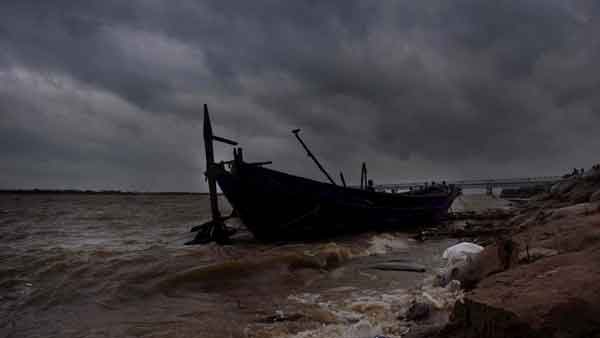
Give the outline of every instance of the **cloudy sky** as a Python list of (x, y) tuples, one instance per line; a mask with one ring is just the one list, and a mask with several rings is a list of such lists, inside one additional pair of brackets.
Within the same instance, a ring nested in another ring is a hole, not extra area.
[[(275, 168), (318, 179), (323, 178), (289, 131), (300, 127), (304, 138), (335, 178), (342, 169), (348, 181), (359, 181), (361, 161), (367, 161), (370, 175), (379, 183), (436, 178), (453, 179), (561, 174), (573, 167), (587, 167), (600, 160), (600, 5), (599, 1), (525, 0), (272, 1), (179, 1), (155, 0), (51, 1), (1, 0), (0, 5), (0, 188), (78, 188), (156, 191), (203, 191), (202, 104), (208, 104), (216, 133), (243, 143), (246, 160), (273, 160)], [(217, 148), (218, 159), (225, 159), (232, 150), (224, 144)]]

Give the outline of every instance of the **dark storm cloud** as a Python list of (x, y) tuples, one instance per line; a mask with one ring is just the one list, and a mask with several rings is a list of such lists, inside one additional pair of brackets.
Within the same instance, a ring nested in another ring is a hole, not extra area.
[[(598, 90), (600, 86), (598, 24), (599, 5), (593, 1), (528, 0), (524, 1), (355, 1), (250, 2), (228, 1), (137, 1), (68, 2), (4, 1), (0, 6), (0, 148), (3, 157), (1, 187), (80, 187), (149, 190), (203, 190), (200, 115), (203, 102), (209, 104), (217, 133), (243, 141), (248, 157), (258, 160), (273, 159), (276, 167), (312, 177), (320, 177), (288, 132), (298, 126), (326, 166), (356, 180), (360, 161), (368, 161), (371, 174), (381, 182), (413, 179), (558, 174), (572, 166), (590, 166), (600, 143), (595, 126), (600, 122)], [(219, 159), (227, 155), (230, 149), (219, 147)]]

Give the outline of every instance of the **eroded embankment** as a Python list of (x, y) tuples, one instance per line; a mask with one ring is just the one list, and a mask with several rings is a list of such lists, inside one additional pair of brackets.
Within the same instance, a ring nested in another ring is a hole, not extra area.
[(439, 335), (445, 337), (600, 337), (600, 221), (600, 171), (588, 173), (585, 177), (575, 177), (554, 187), (550, 193), (538, 196), (517, 213), (506, 225), (510, 227), (511, 233), (485, 249), (474, 262), (472, 267), (460, 277), (475, 286), (455, 308), (450, 323)]

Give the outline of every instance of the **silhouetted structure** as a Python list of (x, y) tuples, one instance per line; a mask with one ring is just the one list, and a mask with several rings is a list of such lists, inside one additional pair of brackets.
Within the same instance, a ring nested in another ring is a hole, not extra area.
[[(443, 188), (407, 193), (394, 194), (374, 191), (372, 180), (367, 180), (366, 165), (363, 165), (362, 189), (336, 185), (303, 141), (298, 137), (298, 130), (293, 131), (302, 145), (331, 183), (319, 182), (262, 167), (267, 163), (249, 163), (243, 160), (241, 148), (234, 149), (234, 160), (215, 164), (212, 158), (212, 144), (214, 140), (232, 144), (236, 142), (213, 136), (208, 113), (205, 106), (205, 118), (204, 137), (207, 156), (207, 166), (206, 175), (210, 184), (216, 182), (235, 209), (243, 222), (256, 238), (267, 241), (290, 240), (297, 240), (343, 234), (353, 231), (363, 231), (381, 228), (404, 228), (412, 223), (421, 225), (437, 221), (445, 216), (449, 207), (461, 190), (453, 188)], [(204, 243), (211, 240), (224, 241), (223, 236), (230, 233), (218, 211), (213, 210), (213, 220), (195, 229), (200, 231), (193, 243)], [(216, 191), (211, 187), (211, 207), (216, 201)]]

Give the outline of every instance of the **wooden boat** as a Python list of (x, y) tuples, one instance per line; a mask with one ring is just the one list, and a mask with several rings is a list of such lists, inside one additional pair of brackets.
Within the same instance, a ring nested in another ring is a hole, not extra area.
[(440, 186), (425, 190), (400, 193), (379, 192), (366, 185), (366, 171), (363, 166), (363, 179), (360, 187), (349, 187), (335, 184), (295, 131), (296, 136), (330, 181), (326, 183), (292, 175), (263, 167), (268, 163), (249, 163), (244, 161), (241, 148), (234, 148), (234, 157), (232, 161), (215, 163), (213, 157), (213, 141), (218, 141), (233, 145), (238, 145), (233, 141), (213, 135), (207, 107), (204, 106), (204, 136), (207, 164), (207, 171), (213, 216), (213, 220), (202, 226), (194, 228), (200, 232), (192, 243), (205, 243), (209, 241), (226, 242), (231, 232), (224, 224), (225, 218), (220, 215), (217, 202), (216, 189), (217, 184), (244, 224), (257, 239), (265, 241), (290, 241), (319, 238), (355, 232), (386, 229), (405, 230), (411, 226), (435, 223), (445, 216), (454, 199), (459, 195), (460, 189), (449, 186)]

